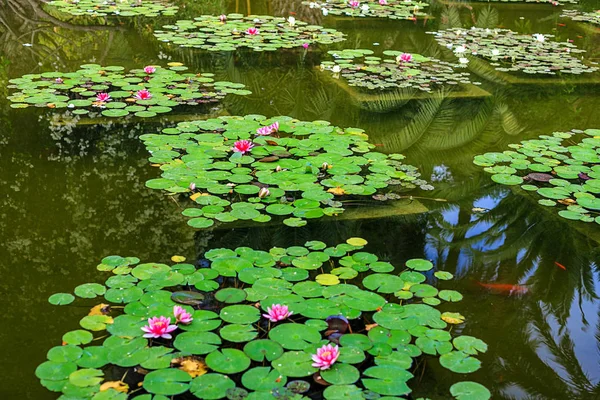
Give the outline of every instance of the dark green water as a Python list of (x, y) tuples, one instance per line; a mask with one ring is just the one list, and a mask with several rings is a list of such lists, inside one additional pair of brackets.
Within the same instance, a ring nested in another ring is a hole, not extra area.
[[(362, 110), (341, 90), (315, 70), (321, 58), (311, 50), (304, 59), (297, 51), (280, 54), (210, 54), (172, 49), (154, 42), (151, 32), (173, 19), (142, 19), (121, 25), (98, 28), (55, 19), (33, 1), (15, 0), (0, 3), (0, 261), (0, 292), (3, 309), (0, 333), (0, 399), (51, 399), (57, 397), (41, 387), (33, 371), (66, 331), (76, 328), (85, 309), (74, 307), (57, 308), (46, 303), (48, 296), (100, 278), (95, 266), (102, 257), (115, 253), (164, 263), (175, 253), (194, 259), (209, 248), (247, 246), (259, 249), (300, 244), (313, 239), (335, 244), (355, 235), (370, 241), (367, 250), (391, 261), (424, 256), (436, 262), (438, 268), (457, 274), (456, 286), (466, 298), (454, 308), (468, 318), (461, 332), (487, 341), (490, 351), (480, 357), (484, 368), (468, 377), (487, 385), (495, 399), (600, 399), (599, 228), (581, 229), (581, 225), (561, 219), (531, 199), (494, 184), (471, 160), (479, 152), (503, 150), (507, 144), (555, 131), (600, 127), (600, 94), (598, 85), (510, 85), (479, 78), (490, 97), (467, 99), (447, 98), (410, 102), (385, 113)], [(187, 226), (177, 204), (158, 192), (145, 188), (144, 181), (157, 176), (137, 135), (156, 132), (182, 118), (203, 117), (204, 113), (238, 115), (250, 114), (287, 115), (304, 120), (326, 119), (337, 125), (364, 128), (382, 152), (401, 152), (437, 187), (433, 192), (414, 193), (430, 213), (370, 219), (367, 210), (355, 210), (366, 217), (349, 221), (317, 221), (296, 229), (280, 226), (194, 231)], [(60, 110), (12, 110), (5, 99), (7, 79), (34, 72), (74, 70), (86, 62), (133, 67), (168, 62), (183, 61), (194, 71), (214, 72), (219, 79), (245, 83), (254, 94), (245, 98), (230, 98), (213, 108), (185, 110), (145, 124), (125, 120), (91, 125)], [(346, 32), (349, 40), (338, 45), (351, 48), (395, 49), (441, 57), (441, 50), (425, 31), (461, 26), (506, 27), (524, 33), (552, 33), (586, 50), (585, 58), (600, 62), (600, 35), (561, 18), (559, 8), (545, 5), (468, 5), (450, 8), (432, 2), (430, 11), (436, 17), (426, 22), (371, 20), (335, 20), (294, 1), (250, 2), (229, 1), (189, 2), (177, 18), (232, 12), (280, 15), (296, 12), (296, 18)], [(412, 382), (417, 397), (446, 398), (450, 384), (458, 380), (432, 360)], [(492, 292), (477, 283), (527, 284), (529, 291), (522, 295)], [(489, 209), (487, 213), (474, 212), (473, 207)], [(584, 6), (599, 7), (590, 0)], [(379, 111), (391, 105), (382, 102)]]

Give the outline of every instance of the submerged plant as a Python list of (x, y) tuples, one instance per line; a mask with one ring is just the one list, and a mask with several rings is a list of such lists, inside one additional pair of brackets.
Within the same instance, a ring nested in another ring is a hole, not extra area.
[(161, 0), (64, 0), (53, 0), (47, 3), (51, 6), (56, 7), (59, 11), (76, 16), (88, 15), (96, 17), (113, 16), (129, 17), (138, 16), (155, 17), (159, 15), (171, 16), (176, 14), (178, 7)]
[(557, 214), (566, 219), (600, 223), (600, 162), (600, 129), (588, 129), (584, 131), (574, 130), (570, 132), (555, 132), (550, 135), (542, 135), (537, 139), (527, 140), (508, 146), (514, 149), (498, 153), (487, 153), (475, 157), (474, 163), (483, 167), (486, 172), (493, 174), (491, 179), (498, 183), (511, 186), (520, 185), (523, 190), (536, 193), (544, 198), (537, 200), (540, 205), (562, 208)]
[(318, 8), (322, 9), (324, 15), (332, 14), (333, 15), (343, 15), (355, 17), (375, 17), (406, 20), (415, 20), (420, 17), (425, 17), (428, 15), (420, 10), (430, 5), (428, 3), (414, 0), (388, 0), (368, 1), (358, 2), (360, 1), (336, 0), (328, 0), (323, 2), (303, 1), (302, 4), (307, 5), (312, 8)]
[(192, 20), (178, 20), (175, 25), (165, 25), (162, 30), (157, 30), (153, 33), (160, 42), (171, 42), (182, 47), (191, 47), (214, 51), (231, 51), (241, 48), (248, 48), (258, 51), (271, 51), (283, 48), (293, 49), (302, 47), (306, 48), (312, 44), (330, 44), (345, 40), (344, 34), (333, 29), (327, 29), (320, 26), (310, 25), (305, 22), (294, 19), (292, 20), (279, 17), (253, 15), (244, 17), (240, 14), (230, 14), (225, 18), (207, 15), (203, 15)]
[(429, 33), (435, 35), (435, 40), (440, 44), (453, 51), (457, 57), (478, 57), (490, 60), (490, 64), (498, 71), (509, 72), (517, 71), (529, 74), (546, 74), (554, 75), (558, 73), (578, 74), (596, 72), (598, 68), (584, 64), (576, 54), (585, 52), (569, 42), (559, 42), (552, 40), (555, 36), (538, 34), (530, 35), (524, 35), (505, 29), (486, 29), (473, 27), (469, 29), (452, 29)]
[[(399, 154), (385, 154), (373, 152), (374, 147), (360, 129), (335, 127), (325, 121), (305, 122), (282, 116), (269, 119), (256, 114), (244, 117), (221, 117), (214, 119), (183, 122), (172, 128), (165, 128), (161, 134), (147, 134), (140, 137), (153, 156), (148, 160), (162, 169), (162, 178), (149, 180), (146, 184), (149, 188), (165, 190), (172, 193), (188, 193), (198, 207), (185, 209), (182, 214), (192, 218), (187, 223), (194, 228), (208, 228), (218, 221), (225, 223), (240, 220), (251, 220), (257, 222), (268, 222), (273, 217), (287, 217), (282, 223), (294, 227), (306, 225), (306, 220), (344, 213), (344, 202), (361, 197), (390, 192), (391, 188), (409, 189), (419, 186), (425, 189), (431, 188), (419, 177), (415, 167), (402, 164), (403, 156)], [(270, 135), (260, 133), (264, 127), (269, 127)]]
[[(362, 248), (368, 243), (362, 238), (349, 238), (347, 242), (330, 247), (319, 241), (309, 241), (305, 245), (259, 251), (246, 247), (213, 249), (204, 254), (206, 267), (199, 268), (181, 258), (175, 264), (141, 263), (134, 257), (109, 256), (103, 259), (97, 269), (112, 273), (104, 284), (87, 283), (74, 288), (75, 295), (98, 302), (80, 322), (81, 329), (68, 332), (62, 337), (62, 343), (48, 351), (48, 360), (39, 366), (35, 373), (45, 387), (64, 396), (86, 399), (160, 399), (187, 394), (201, 399), (280, 398), (376, 398), (382, 396), (405, 396), (411, 392), (412, 379), (423, 359), (436, 357), (444, 368), (462, 375), (479, 369), (482, 365), (475, 355), (488, 350), (485, 342), (470, 336), (453, 334), (452, 325), (464, 325), (464, 317), (456, 312), (440, 312), (435, 306), (461, 301), (461, 293), (446, 287), (453, 274), (436, 270), (432, 263), (423, 259), (410, 259), (399, 269)], [(490, 392), (480, 384), (470, 381), (453, 384), (449, 391), (457, 399), (490, 399)], [(191, 323), (174, 325), (169, 322), (175, 307), (193, 315)], [(66, 299), (56, 304), (69, 304), (74, 298), (71, 294), (59, 293), (50, 297)], [(277, 318), (277, 324), (271, 323), (273, 310), (285, 311), (286, 318)]]
[(372, 55), (374, 51), (363, 49), (346, 49), (339, 51), (328, 51), (334, 57), (334, 61), (325, 61), (321, 63), (321, 69), (331, 71), (335, 77), (341, 76), (347, 80), (348, 85), (368, 90), (385, 90), (409, 88), (413, 88), (428, 92), (438, 87), (449, 85), (466, 84), (470, 83), (468, 73), (455, 71), (452, 64), (432, 58), (425, 57), (419, 54), (410, 54), (399, 51), (389, 50), (383, 51), (384, 55), (390, 57), (386, 59)]
[(219, 81), (215, 82), (211, 73), (191, 74), (182, 72), (188, 69), (180, 63), (173, 62), (167, 67), (147, 66), (142, 69), (135, 69), (125, 72), (123, 66), (101, 66), (97, 64), (82, 65), (80, 70), (68, 73), (58, 72), (47, 72), (40, 74), (29, 74), (9, 81), (9, 88), (19, 90), (8, 97), (13, 108), (23, 108), (33, 105), (41, 107), (73, 109), (73, 114), (87, 114), (95, 110), (108, 117), (121, 117), (131, 114), (140, 117), (151, 117), (172, 111), (172, 108), (181, 105), (195, 105), (221, 101), (228, 94), (246, 95), (252, 92), (243, 89), (244, 84)]

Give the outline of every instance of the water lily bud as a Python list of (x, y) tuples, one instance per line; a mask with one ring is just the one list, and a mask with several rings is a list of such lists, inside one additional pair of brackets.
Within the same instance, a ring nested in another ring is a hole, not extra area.
[(219, 20), (224, 23), (227, 19), (227, 16), (223, 14), (219, 16)]
[(329, 164), (326, 162), (324, 162), (321, 167), (323, 170), (327, 170), (329, 168)]
[(263, 198), (267, 197), (270, 193), (270, 192), (266, 187), (262, 187), (264, 188), (261, 188), (258, 194), (258, 197), (262, 199)]
[(190, 182), (189, 188), (192, 192), (193, 191), (196, 189), (196, 186), (194, 182), (192, 182), (191, 184)]
[(296, 21), (295, 17), (291, 16), (287, 20), (289, 24), (292, 28), (294, 26)]
[(278, 164), (275, 170), (277, 172), (283, 171), (282, 170), (282, 169)]

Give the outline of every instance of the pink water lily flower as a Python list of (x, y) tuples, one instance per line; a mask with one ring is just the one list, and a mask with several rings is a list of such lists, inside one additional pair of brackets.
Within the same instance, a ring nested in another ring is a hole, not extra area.
[(62, 78), (58, 77), (60, 78), (56, 78), (55, 81), (56, 84), (62, 84), (64, 82)]
[(261, 199), (266, 197), (269, 196), (270, 192), (267, 187), (262, 187), (264, 188), (261, 188), (258, 194), (258, 197), (261, 198)]
[(219, 17), (220, 22), (224, 22), (223, 23), (227, 20), (227, 16), (223, 14), (219, 16)]
[(144, 72), (148, 74), (151, 74), (155, 72), (156, 70), (156, 68), (152, 66), (147, 66), (145, 67), (144, 68)]
[(353, 8), (355, 8), (359, 7), (360, 3), (358, 2), (360, 1), (352, 0), (350, 2), (349, 0), (349, 5)]
[(238, 153), (244, 154), (249, 151), (254, 147), (254, 145), (251, 141), (245, 140), (239, 140), (234, 143), (233, 150), (235, 152), (240, 152)]
[(402, 53), (400, 56), (400, 60), (403, 62), (410, 62), (412, 59), (412, 55), (408, 53)]
[(303, 43), (302, 46), (304, 49), (308, 49), (309, 45), (309, 43)]
[(147, 333), (142, 336), (148, 338), (160, 338), (171, 339), (172, 337), (171, 332), (177, 329), (177, 325), (171, 325), (171, 319), (163, 316), (159, 317), (155, 317), (148, 319), (148, 324), (140, 329)]
[(246, 34), (254, 36), (254, 35), (258, 35), (259, 33), (258, 29), (254, 27), (251, 27), (247, 29)]
[(192, 315), (183, 308), (180, 306), (174, 306), (174, 310), (173, 308), (175, 318), (177, 323), (188, 324), (190, 324), (193, 320)]
[(148, 100), (152, 98), (152, 94), (146, 89), (141, 89), (143, 90), (140, 90), (136, 93), (135, 98), (139, 100)]
[(330, 344), (325, 345), (318, 349), (316, 354), (312, 355), (312, 359), (314, 362), (311, 366), (324, 370), (328, 369), (335, 363), (339, 356), (339, 347), (336, 345), (335, 347)]
[(259, 136), (266, 136), (271, 134), (272, 132), (272, 130), (270, 126), (264, 126), (262, 127), (257, 129), (256, 131), (256, 135)]
[(283, 320), (287, 318), (293, 314), (293, 312), (289, 310), (287, 306), (279, 304), (273, 304), (272, 306), (267, 308), (267, 313), (262, 316), (269, 319), (272, 322), (277, 322)]
[(109, 100), (110, 100), (111, 96), (107, 93), (98, 93), (96, 97), (96, 101), (99, 102), (105, 102)]
[(277, 122), (275, 122), (269, 126), (273, 132), (277, 132), (279, 129), (279, 122), (275, 121)]
[(382, 5), (386, 5), (388, 4), (386, 0), (379, 0), (379, 4)]

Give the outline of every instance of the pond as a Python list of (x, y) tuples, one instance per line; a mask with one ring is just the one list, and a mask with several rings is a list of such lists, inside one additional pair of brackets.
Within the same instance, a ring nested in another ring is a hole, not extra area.
[[(73, 3), (12, 0), (0, 4), (0, 192), (2, 196), (0, 286), (5, 308), (0, 344), (3, 357), (0, 396), (4, 399), (58, 399), (65, 381), (73, 386), (60, 399), (91, 399), (101, 381), (126, 381), (134, 398), (147, 392), (169, 395), (189, 391), (177, 398), (219, 398), (232, 386), (270, 393), (251, 382), (272, 376), (247, 345), (260, 338), (286, 351), (274, 369), (278, 384), (300, 379), (310, 383), (308, 398), (329, 398), (487, 398), (485, 391), (450, 395), (451, 385), (469, 380), (487, 387), (493, 399), (596, 399), (600, 397), (599, 224), (596, 180), (600, 131), (600, 31), (596, 0), (562, 1), (557, 5), (525, 2), (427, 1), (358, 3), (246, 0), (176, 1), (141, 13), (125, 9), (107, 19), (78, 15)], [(118, 368), (87, 361), (71, 379), (67, 359), (82, 357), (74, 345), (87, 340), (64, 333), (85, 328), (92, 331), (95, 346), (121, 340), (115, 354), (139, 342), (147, 311), (134, 310), (136, 302), (159, 312), (177, 303), (193, 313), (195, 323), (180, 322), (174, 346), (179, 357), (197, 353), (210, 374), (164, 377), (155, 364), (111, 356)], [(343, 350), (333, 369), (307, 366), (303, 356), (332, 341)], [(270, 322), (260, 315), (268, 306), (288, 302), (293, 315), (277, 314), (288, 322)], [(104, 302), (114, 303), (111, 311), (80, 323), (92, 307)], [(395, 359), (389, 354), (431, 348), (433, 355)], [(221, 322), (222, 352), (219, 335), (193, 324)], [(62, 367), (50, 372), (37, 368), (49, 358)], [(415, 326), (397, 325), (401, 313), (411, 314)], [(207, 24), (203, 39), (182, 34)], [(179, 276), (197, 274), (183, 283), (159, 274), (166, 272)], [(184, 292), (174, 304), (160, 289)], [(281, 388), (269, 397), (303, 398)], [(386, 342), (375, 339), (392, 331), (404, 332)], [(81, 1), (80, 9), (99, 11), (101, 6)], [(352, 362), (349, 347), (367, 359)], [(122, 398), (113, 390), (95, 400)], [(145, 291), (150, 303), (137, 302)], [(251, 373), (240, 378), (252, 360)], [(63, 92), (49, 95), (49, 86)]]

